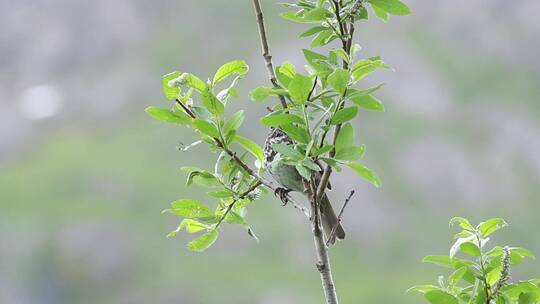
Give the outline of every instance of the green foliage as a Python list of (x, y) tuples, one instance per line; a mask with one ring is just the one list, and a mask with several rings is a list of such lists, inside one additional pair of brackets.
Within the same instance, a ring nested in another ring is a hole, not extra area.
[(426, 256), (422, 261), (444, 267), (452, 270), (448, 277), (440, 276), (438, 280), (439, 285), (420, 285), (412, 287), (408, 291), (416, 291), (422, 294), (429, 303), (436, 304), (445, 304), (449, 303), (462, 304), (488, 304), (492, 303), (503, 304), (520, 304), (525, 303), (536, 304), (540, 303), (540, 279), (527, 280), (514, 283), (510, 282), (510, 271), (513, 266), (520, 264), (527, 258), (534, 259), (534, 255), (529, 251), (523, 248), (506, 246), (495, 246), (490, 249), (487, 248), (487, 244), (491, 239), (487, 237), (502, 228), (508, 225), (502, 218), (492, 218), (474, 226), (466, 219), (462, 217), (455, 217), (450, 220), (450, 225), (458, 225), (462, 230), (454, 236), (455, 240), (447, 256), (437, 255)]
[[(389, 15), (405, 15), (409, 13), (408, 7), (399, 0), (341, 0), (337, 2), (329, 0), (300, 0), (294, 4), (284, 4), (291, 9), (281, 15), (289, 21), (314, 25), (300, 34), (301, 38), (311, 38), (311, 48), (318, 48), (339, 40), (338, 46), (322, 53), (307, 49), (302, 50), (307, 64), (305, 71), (301, 71), (287, 61), (275, 68), (276, 81), (272, 80), (272, 86), (259, 86), (250, 92), (251, 99), (256, 102), (276, 102), (278, 96), (283, 102), (267, 106), (273, 111), (259, 120), (264, 127), (281, 128), (294, 142), (290, 145), (274, 145), (274, 149), (281, 154), (280, 161), (294, 167), (306, 179), (329, 166), (339, 172), (343, 166), (349, 167), (359, 176), (378, 187), (382, 184), (375, 172), (357, 162), (365, 152), (365, 146), (355, 144), (353, 122), (356, 117), (363, 114), (362, 110), (385, 111), (382, 102), (373, 95), (383, 84), (365, 89), (355, 88), (363, 79), (375, 71), (390, 68), (380, 57), (359, 56), (362, 47), (353, 43), (351, 30), (354, 23), (368, 18), (368, 6), (372, 7), (377, 16), (387, 20)], [(213, 205), (187, 199), (176, 200), (167, 211), (182, 218), (179, 227), (168, 235), (173, 236), (183, 228), (189, 233), (203, 233), (188, 244), (188, 248), (195, 251), (203, 251), (216, 241), (223, 223), (245, 226), (249, 235), (256, 238), (246, 219), (246, 207), (265, 191), (262, 180), (264, 155), (262, 148), (252, 140), (240, 135), (245, 113), (241, 110), (227, 117), (227, 105), (231, 98), (237, 96), (236, 85), (250, 69), (244, 60), (233, 60), (219, 67), (212, 77), (201, 78), (191, 73), (173, 72), (162, 77), (162, 86), (165, 97), (175, 102), (172, 110), (150, 107), (146, 109), (149, 115), (161, 121), (184, 126), (192, 129), (201, 137), (195, 144), (206, 143), (211, 151), (218, 155), (212, 171), (191, 167), (183, 168), (188, 175), (186, 183), (211, 188), (207, 193)], [(477, 250), (469, 244), (464, 244), (459, 250), (477, 254)], [(484, 228), (486, 235), (493, 229), (491, 225)]]

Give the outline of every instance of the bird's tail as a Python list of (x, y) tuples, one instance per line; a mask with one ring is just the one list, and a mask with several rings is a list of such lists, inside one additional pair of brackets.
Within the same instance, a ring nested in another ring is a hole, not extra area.
[[(334, 244), (336, 241), (336, 239), (341, 239), (340, 240), (345, 238), (345, 232), (342, 226), (338, 221), (338, 219), (326, 194), (323, 194), (320, 204), (321, 221), (324, 234), (326, 239), (329, 244)], [(335, 233), (333, 234), (331, 233), (335, 226)]]

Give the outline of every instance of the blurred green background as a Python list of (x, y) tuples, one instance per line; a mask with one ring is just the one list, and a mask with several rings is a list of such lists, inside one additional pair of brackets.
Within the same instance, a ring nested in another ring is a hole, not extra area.
[[(215, 157), (202, 146), (183, 154), (175, 146), (189, 143), (196, 138), (187, 130), (153, 121), (142, 110), (149, 105), (168, 106), (161, 92), (160, 76), (176, 69), (209, 77), (225, 61), (244, 58), (252, 69), (239, 88), (240, 95), (230, 110), (247, 109), (248, 117), (241, 132), (262, 144), (266, 131), (257, 122), (266, 109), (247, 100), (250, 88), (267, 83), (251, 1), (127, 0), (71, 1), (0, 0), (0, 303), (236, 303), (323, 303), (319, 280), (315, 267), (309, 227), (302, 215), (269, 196), (251, 207), (249, 219), (261, 240), (256, 244), (241, 228), (226, 226), (218, 242), (204, 254), (191, 253), (184, 246), (191, 236), (168, 239), (164, 236), (177, 225), (179, 219), (159, 213), (174, 199), (186, 197), (203, 198), (203, 189), (185, 187), (185, 177), (178, 168), (190, 164), (207, 167)], [(413, 16), (391, 19), (387, 25), (374, 18), (358, 26), (357, 42), (363, 46), (362, 57), (381, 55), (396, 71), (378, 73), (367, 80), (366, 86), (382, 81), (388, 83), (378, 96), (385, 102), (387, 113), (362, 112), (355, 122), (359, 130), (356, 140), (369, 147), (363, 162), (378, 172), (384, 183), (378, 190), (347, 172), (335, 176), (331, 198), (340, 205), (351, 188), (357, 192), (343, 219), (349, 238), (331, 250), (338, 293), (344, 303), (420, 303), (422, 297), (404, 292), (411, 285), (434, 282), (441, 270), (419, 262), (424, 254), (446, 254), (452, 234), (446, 223), (451, 216), (466, 216), (476, 221), (495, 216), (505, 217), (512, 225), (494, 239), (540, 252), (538, 217), (540, 210), (540, 63), (540, 22), (537, 17), (540, 5), (537, 1), (432, 1), (408, 0)], [(279, 18), (281, 8), (276, 1), (263, 1), (274, 63), (290, 61), (301, 67), (304, 63), (301, 51), (310, 41), (295, 39), (305, 28)], [(540, 274), (540, 263), (533, 261), (512, 271), (514, 280)]]

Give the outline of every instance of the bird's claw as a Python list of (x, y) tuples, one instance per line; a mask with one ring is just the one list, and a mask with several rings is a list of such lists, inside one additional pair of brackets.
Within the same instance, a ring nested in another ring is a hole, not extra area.
[(288, 201), (289, 203), (288, 195), (291, 190), (285, 188), (281, 188), (280, 186), (280, 188), (276, 188), (274, 192), (274, 195), (279, 197), (283, 204), (281, 205), (283, 206), (287, 205)]

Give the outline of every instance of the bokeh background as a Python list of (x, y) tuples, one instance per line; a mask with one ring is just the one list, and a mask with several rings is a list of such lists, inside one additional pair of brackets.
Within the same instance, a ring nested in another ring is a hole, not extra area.
[[(153, 121), (142, 110), (149, 105), (167, 105), (160, 88), (160, 76), (174, 70), (189, 71), (206, 77), (224, 62), (244, 58), (251, 66), (249, 77), (242, 82), (233, 109), (246, 109), (248, 117), (241, 132), (262, 144), (266, 132), (257, 122), (266, 109), (247, 100), (249, 89), (267, 83), (251, 1), (127, 0), (71, 1), (0, 0), (0, 303), (42, 303), (239, 303), (323, 303), (318, 274), (314, 269), (311, 233), (303, 216), (269, 196), (251, 207), (249, 219), (261, 240), (257, 244), (240, 228), (226, 226), (218, 242), (204, 254), (191, 253), (184, 246), (191, 236), (183, 235), (171, 240), (164, 236), (179, 223), (175, 216), (159, 214), (172, 200), (184, 197), (203, 198), (204, 189), (184, 187), (185, 177), (178, 168), (191, 163), (205, 168), (215, 156), (201, 146), (183, 154), (175, 148), (196, 138), (187, 130)], [(514, 2), (500, 0), (408, 1), (414, 15), (403, 18), (391, 18), (387, 25), (374, 18), (358, 27), (357, 42), (363, 46), (362, 57), (380, 55), (396, 69), (371, 75), (364, 86), (383, 81), (388, 85), (377, 95), (385, 102), (387, 113), (364, 112), (354, 121), (359, 130), (355, 139), (369, 147), (363, 163), (377, 171), (384, 182), (378, 190), (347, 172), (335, 176), (331, 198), (340, 205), (351, 188), (358, 192), (343, 218), (349, 238), (332, 249), (336, 284), (343, 303), (420, 303), (422, 297), (404, 293), (411, 285), (435, 282), (440, 269), (419, 262), (424, 254), (446, 254), (453, 235), (446, 222), (452, 216), (466, 216), (475, 221), (501, 215), (512, 224), (494, 240), (530, 248), (540, 255), (538, 219), (540, 192), (540, 40), (539, 1), (529, 0)], [(274, 63), (288, 60), (301, 67), (304, 63), (300, 49), (310, 41), (295, 39), (305, 28), (280, 19), (277, 1), (263, 1)], [(540, 274), (540, 263), (534, 261), (513, 270), (514, 280)]]

